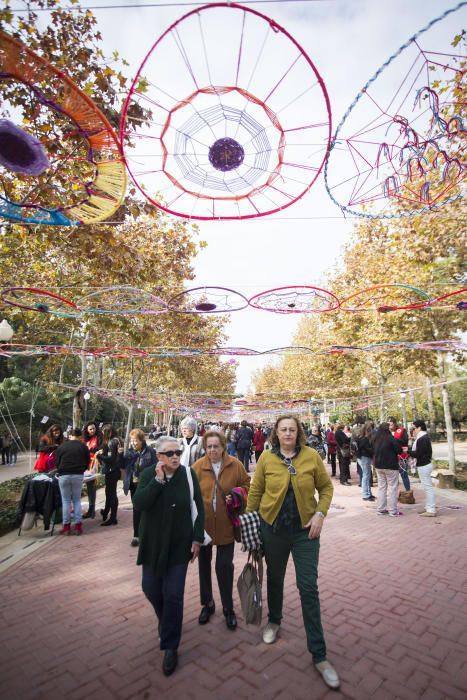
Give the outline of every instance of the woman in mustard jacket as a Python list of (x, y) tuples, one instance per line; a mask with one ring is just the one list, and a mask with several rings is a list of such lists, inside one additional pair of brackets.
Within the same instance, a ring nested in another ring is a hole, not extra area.
[(198, 478), (203, 501), (205, 517), (205, 529), (213, 541), (210, 545), (202, 547), (199, 556), (199, 569), (200, 593), (202, 609), (199, 618), (199, 624), (206, 624), (216, 608), (213, 600), (211, 571), (212, 549), (216, 544), (216, 574), (227, 628), (233, 630), (238, 626), (233, 606), (233, 587), (234, 567), (233, 562), (235, 537), (233, 526), (227, 514), (226, 503), (232, 497), (228, 494), (235, 487), (249, 488), (250, 478), (241, 462), (226, 452), (226, 439), (223, 433), (208, 431), (203, 437), (203, 445), (206, 455), (191, 465)]
[[(338, 688), (340, 683), (337, 673), (326, 658), (326, 648), (321, 621), (319, 597), (317, 583), (320, 533), (332, 499), (333, 487), (322, 460), (315, 450), (306, 446), (306, 437), (299, 421), (294, 415), (279, 417), (270, 436), (271, 450), (261, 454), (249, 493), (247, 511), (259, 511), (261, 523), (261, 532), (267, 567), (267, 591), (269, 614), (269, 621), (262, 632), (263, 641), (268, 644), (274, 643), (279, 633), (282, 616), (284, 579), (290, 552), (294, 561), (308, 648), (312, 655), (315, 666), (329, 687)], [(315, 499), (315, 490), (319, 495), (319, 500)]]

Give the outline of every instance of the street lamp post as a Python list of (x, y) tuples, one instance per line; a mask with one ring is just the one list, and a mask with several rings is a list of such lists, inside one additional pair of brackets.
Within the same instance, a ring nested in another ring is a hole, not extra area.
[(401, 405), (402, 413), (402, 418), (404, 427), (407, 431), (408, 427), (407, 418), (406, 406), (406, 402), (407, 392), (403, 390), (400, 390), (400, 396), (402, 401)]
[(363, 390), (365, 394), (366, 406), (366, 417), (368, 421), (369, 413), (368, 400), (368, 396), (369, 380), (365, 377), (363, 377), (361, 381), (361, 385)]

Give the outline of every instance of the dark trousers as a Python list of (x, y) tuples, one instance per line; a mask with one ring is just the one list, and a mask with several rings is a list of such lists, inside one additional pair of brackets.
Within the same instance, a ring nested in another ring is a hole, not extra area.
[(263, 450), (257, 450), (259, 451), (255, 451), (255, 459), (256, 463), (257, 463), (260, 457), (263, 452)]
[(320, 543), (319, 538), (311, 540), (308, 536), (308, 529), (303, 529), (296, 533), (274, 532), (273, 528), (263, 521), (261, 525), (261, 531), (267, 567), (267, 592), (269, 613), (268, 617), (271, 623), (280, 624), (282, 619), (284, 580), (290, 552), (292, 555), (296, 573), (296, 582), (300, 595), (303, 619), (306, 633), (308, 650), (312, 653), (314, 664), (326, 659), (326, 648), (321, 620), (319, 595), (317, 583), (319, 552)]
[(112, 521), (117, 519), (118, 499), (117, 494), (118, 474), (109, 474), (105, 476), (105, 500), (104, 513), (106, 518), (110, 511), (110, 518)]
[(350, 461), (351, 461), (350, 457), (343, 456), (341, 452), (338, 452), (339, 472), (340, 483), (346, 483), (350, 478)]
[(129, 487), (129, 489), (133, 506), (133, 535), (136, 539), (138, 537), (140, 520), (141, 516), (141, 512), (135, 509), (133, 501), (134, 495), (136, 491), (138, 483), (131, 481)]
[(332, 476), (335, 476), (336, 474), (336, 454), (330, 454), (329, 457), (331, 465), (332, 471)]
[(9, 464), (10, 462), (10, 450), (7, 446), (6, 448), (2, 448), (2, 464)]
[(160, 625), (160, 648), (174, 650), (178, 649), (181, 637), (183, 618), (185, 581), (188, 563), (171, 566), (164, 576), (157, 576), (150, 566), (143, 565), (142, 584), (142, 590), (154, 609)]
[[(233, 610), (233, 590), (234, 568), (233, 562), (234, 548), (234, 543), (216, 546), (216, 561), (215, 568), (223, 609), (227, 611)], [(200, 548), (198, 561), (199, 565), (199, 576), (201, 605), (208, 605), (213, 600), (211, 566), (213, 545), (208, 545)]]
[(249, 472), (250, 450), (250, 448), (238, 448), (237, 446), (237, 453), (238, 459), (242, 462), (244, 466), (246, 471)]
[(88, 510), (91, 514), (95, 514), (96, 494), (96, 479), (85, 481), (86, 486), (88, 501), (89, 505)]

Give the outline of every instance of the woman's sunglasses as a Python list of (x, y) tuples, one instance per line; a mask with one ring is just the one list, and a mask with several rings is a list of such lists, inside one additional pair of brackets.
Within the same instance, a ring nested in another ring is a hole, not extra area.
[(295, 467), (293, 466), (291, 458), (284, 458), (283, 462), (287, 465), (288, 473), (293, 476), (297, 474)]
[(164, 451), (159, 452), (158, 454), (164, 455), (170, 458), (174, 456), (174, 455), (179, 456), (180, 456), (183, 454), (183, 450), (179, 449), (175, 450), (171, 450), (163, 452)]

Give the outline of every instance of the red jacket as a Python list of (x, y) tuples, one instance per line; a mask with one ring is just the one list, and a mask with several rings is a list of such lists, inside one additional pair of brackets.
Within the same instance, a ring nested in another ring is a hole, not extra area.
[(333, 431), (329, 429), (329, 431), (326, 435), (326, 442), (328, 447), (328, 451), (330, 455), (336, 454), (337, 449), (335, 435)]
[(263, 451), (264, 449), (265, 439), (264, 435), (261, 430), (256, 430), (253, 436), (253, 446), (255, 451)]

